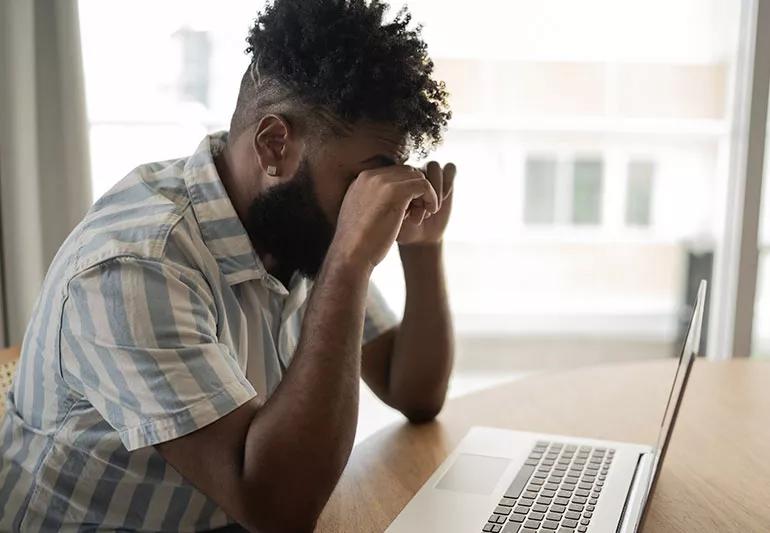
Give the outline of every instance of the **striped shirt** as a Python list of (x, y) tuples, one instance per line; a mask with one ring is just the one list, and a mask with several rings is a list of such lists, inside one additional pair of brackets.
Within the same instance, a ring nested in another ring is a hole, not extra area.
[[(6, 398), (7, 411), (0, 427), (0, 531), (64, 531), (83, 530), (202, 531), (232, 524), (223, 511), (166, 463), (152, 446), (190, 433), (222, 417), (255, 396), (269, 398), (289, 366), (298, 341), (310, 282), (296, 274), (287, 288), (265, 270), (233, 208), (214, 166), (213, 156), (225, 146), (226, 131), (206, 137), (191, 157), (139, 166), (100, 199), (63, 244), (49, 270), (24, 339), (15, 385)], [(370, 286), (363, 342), (369, 341), (397, 323), (375, 288)]]

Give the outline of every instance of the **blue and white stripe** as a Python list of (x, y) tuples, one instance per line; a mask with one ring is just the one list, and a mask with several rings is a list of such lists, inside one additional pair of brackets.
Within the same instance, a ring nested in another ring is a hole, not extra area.
[[(213, 422), (257, 395), (267, 399), (278, 385), (296, 349), (310, 283), (296, 274), (287, 288), (263, 268), (217, 174), (212, 155), (225, 146), (225, 131), (205, 138), (192, 157), (139, 166), (96, 203), (60, 249), (49, 270), (23, 342), (21, 359), (14, 387), (6, 399), (7, 412), (0, 425), (0, 531), (104, 531), (108, 530), (199, 531), (226, 526), (231, 522), (221, 509), (168, 466), (152, 446), (187, 434)], [(363, 343), (371, 340), (398, 322), (374, 286), (370, 287)]]

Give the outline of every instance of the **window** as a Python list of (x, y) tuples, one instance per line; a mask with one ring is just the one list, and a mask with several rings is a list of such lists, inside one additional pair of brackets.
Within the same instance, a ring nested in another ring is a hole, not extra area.
[(563, 228), (586, 226), (598, 226), (602, 223), (604, 168), (602, 160), (581, 158), (574, 159), (532, 156), (526, 159), (524, 205), (523, 214), (524, 224), (529, 227), (558, 225)]
[(650, 226), (651, 222), (651, 215), (654, 166), (651, 161), (641, 160), (631, 160), (628, 166), (628, 179), (626, 199), (626, 204), (625, 223), (629, 226), (638, 226), (643, 227)]
[(552, 159), (528, 159), (526, 163), (526, 187), (524, 211), (524, 219), (526, 224), (534, 225), (541, 224), (553, 224), (555, 220), (556, 178), (556, 161)]
[(601, 221), (603, 174), (603, 163), (598, 160), (575, 160), (573, 168), (572, 223), (579, 225), (598, 225)]
[[(454, 114), (444, 145), (431, 156), (441, 162), (454, 161), (459, 168), (452, 217), (445, 239), (446, 271), (458, 338), (457, 370), (461, 376), (491, 370), (500, 375), (521, 369), (623, 358), (665, 357), (675, 351), (687, 276), (687, 262), (697, 241), (697, 251), (718, 249), (723, 232), (716, 214), (726, 207), (724, 195), (732, 146), (733, 116), (742, 2), (711, 0), (620, 2), (613, 0), (522, 0), (514, 2), (479, 0), (470, 11), (465, 3), (436, 0), (409, 0), (414, 20), (424, 23), (424, 34), (439, 77), (447, 82)], [(124, 1), (80, 0), (95, 195), (99, 196), (138, 163), (191, 154), (204, 134), (228, 126), (248, 57), (243, 53), (245, 32), (264, 2), (248, 0), (140, 0)], [(403, 278), (395, 251), (375, 272), (375, 279), (396, 311), (403, 306)], [(768, 310), (769, 295), (757, 304)], [(393, 11), (405, 2), (393, 1)]]
[(183, 27), (172, 35), (178, 39), (181, 46), (181, 70), (178, 75), (178, 88), (181, 99), (198, 102), (204, 106), (209, 106), (209, 91), (211, 44), (208, 32), (192, 30), (188, 27)]

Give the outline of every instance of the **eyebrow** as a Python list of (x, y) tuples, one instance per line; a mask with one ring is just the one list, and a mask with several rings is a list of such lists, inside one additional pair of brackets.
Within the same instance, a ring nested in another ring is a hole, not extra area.
[(361, 162), (361, 164), (365, 164), (375, 162), (379, 164), (379, 166), (392, 166), (398, 164), (393, 158), (385, 155), (380, 154), (371, 157)]

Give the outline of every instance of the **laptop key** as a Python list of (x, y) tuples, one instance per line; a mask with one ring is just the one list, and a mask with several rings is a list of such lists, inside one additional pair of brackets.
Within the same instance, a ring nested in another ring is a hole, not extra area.
[(528, 520), (524, 523), (524, 527), (537, 530), (540, 526), (540, 525), (539, 521), (529, 520)]
[(514, 513), (510, 515), (509, 520), (511, 522), (523, 523), (526, 518), (526, 513), (520, 513), (514, 512)]
[(518, 498), (526, 485), (529, 479), (535, 471), (535, 467), (530, 465), (523, 465), (512, 482), (505, 494), (506, 497), (513, 498)]
[(517, 501), (514, 499), (503, 497), (499, 504), (499, 505), (509, 507), (513, 507)]
[(556, 530), (558, 527), (558, 522), (547, 520), (545, 520), (542, 525), (542, 528), (549, 530)]
[(578, 524), (577, 520), (569, 519), (565, 519), (562, 525), (563, 525), (567, 527), (574, 528), (578, 526)]
[(536, 504), (531, 507), (532, 511), (535, 512), (545, 513), (548, 509), (548, 507), (549, 506), (536, 503)]
[(508, 522), (505, 526), (501, 531), (500, 533), (519, 533), (521, 526), (521, 524), (512, 522)]
[(565, 512), (566, 508), (565, 505), (557, 504), (553, 504), (549, 510), (552, 512), (559, 513), (559, 514)]
[(486, 533), (492, 532), (493, 531), (492, 527), (497, 524), (493, 524), (489, 523), (485, 525), (482, 531)]
[(514, 513), (518, 513), (526, 515), (529, 511), (529, 510), (527, 507), (523, 506), (516, 506), (513, 511)]
[(510, 507), (501, 506), (497, 506), (493, 512), (498, 515), (502, 515), (506, 516), (510, 514), (512, 510)]
[(546, 516), (542, 513), (538, 512), (531, 512), (528, 516), (527, 518), (533, 520), (539, 521), (541, 520)]
[(557, 533), (574, 533), (575, 530), (571, 528), (561, 527), (558, 531)]
[(561, 515), (559, 514), (553, 513), (549, 513), (546, 517), (546, 519), (558, 522), (561, 518)]

